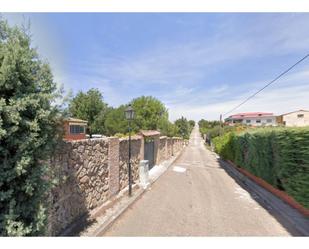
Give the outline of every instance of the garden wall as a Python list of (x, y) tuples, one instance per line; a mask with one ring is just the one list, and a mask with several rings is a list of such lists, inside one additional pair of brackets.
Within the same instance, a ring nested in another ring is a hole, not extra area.
[(69, 224), (89, 210), (96, 207), (109, 198), (109, 180), (108, 157), (108, 139), (96, 139), (94, 140), (83, 140), (67, 142), (63, 143), (58, 152), (51, 161), (60, 182), (58, 186), (52, 190), (51, 199), (52, 206), (49, 219), (49, 232), (53, 235), (64, 229)]
[[(89, 139), (74, 141), (67, 141), (62, 143), (57, 152), (51, 160), (51, 164), (55, 172), (59, 179), (58, 185), (52, 190), (50, 198), (51, 205), (49, 213), (48, 235), (56, 235), (62, 232), (67, 226), (103, 203), (128, 185), (128, 150), (129, 142), (127, 138), (122, 139), (114, 138), (102, 138), (98, 139)], [(163, 137), (160, 142), (156, 153), (160, 163), (178, 153), (184, 146), (182, 139), (176, 138), (169, 138)], [(134, 136), (131, 141), (131, 161), (133, 180), (136, 184), (139, 179), (139, 164), (144, 156), (144, 141), (142, 136)]]
[[(128, 153), (129, 149), (129, 143), (128, 139), (121, 139), (120, 141), (119, 154), (119, 164), (120, 187), (120, 191), (128, 185), (128, 161), (129, 157)], [(139, 177), (139, 162), (144, 158), (141, 158), (141, 153), (142, 147), (141, 138), (132, 138), (131, 143), (131, 160), (132, 176), (133, 182), (134, 182), (138, 181)]]
[(167, 137), (165, 136), (161, 137), (160, 136), (159, 148), (158, 159), (158, 163), (160, 163), (168, 159), (167, 151), (168, 149), (167, 141)]

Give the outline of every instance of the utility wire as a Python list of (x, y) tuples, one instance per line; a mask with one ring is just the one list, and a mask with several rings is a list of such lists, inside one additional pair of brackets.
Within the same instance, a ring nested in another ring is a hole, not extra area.
[(299, 64), (307, 58), (309, 57), (309, 54), (308, 54), (305, 56), (290, 67), (288, 69), (283, 72), (273, 80), (271, 81), (262, 88), (256, 92), (252, 95), (247, 98), (242, 102), (232, 109), (224, 114), (222, 115), (224, 116), (229, 113), (230, 113), (244, 104), (249, 100), (254, 97), (263, 90), (276, 81), (280, 78), (287, 73), (297, 65)]

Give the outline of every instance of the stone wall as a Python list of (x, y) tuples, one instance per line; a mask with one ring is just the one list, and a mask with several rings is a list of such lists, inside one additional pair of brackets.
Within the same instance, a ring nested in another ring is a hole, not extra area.
[(175, 137), (172, 139), (173, 143), (173, 153), (175, 154), (179, 152), (184, 147), (184, 143), (183, 139)]
[(171, 138), (165, 137), (167, 136), (162, 136), (161, 138), (160, 136), (158, 151), (158, 164), (159, 164), (164, 161), (167, 160), (178, 153), (183, 148), (185, 144), (183, 140), (183, 139), (177, 137)]
[(171, 138), (167, 138), (167, 158), (169, 158), (173, 156), (173, 139)]
[(160, 138), (159, 146), (158, 159), (158, 163), (160, 163), (168, 159), (167, 149), (168, 151), (167, 144), (167, 137), (165, 136), (161, 137)]
[[(121, 190), (128, 186), (128, 158), (129, 142), (127, 138), (123, 139), (115, 138), (101, 138), (97, 139), (87, 139), (75, 141), (67, 141), (62, 144), (52, 159), (51, 164), (60, 180), (59, 184), (51, 191), (51, 206), (49, 214), (49, 235), (56, 235), (65, 229), (68, 225), (86, 215), (92, 210), (99, 206)], [(183, 144), (182, 139), (177, 138), (157, 137), (157, 145), (155, 150), (156, 159), (158, 164), (170, 158), (177, 153), (183, 148)], [(131, 161), (133, 182), (137, 183), (139, 179), (139, 161), (144, 159), (144, 139), (140, 136), (133, 136), (131, 142)]]
[[(129, 147), (129, 143), (128, 139), (122, 139), (120, 140), (119, 151), (119, 168), (120, 186), (120, 190), (121, 190), (127, 186), (128, 186), (128, 162), (129, 154), (128, 156)], [(142, 160), (140, 153), (141, 149), (141, 139), (140, 137), (136, 137), (131, 139), (131, 158), (132, 178), (135, 183), (139, 178), (139, 164), (140, 160)]]
[(108, 139), (95, 139), (93, 140), (83, 140), (66, 142), (60, 147), (58, 152), (51, 161), (61, 183), (52, 191), (51, 200), (52, 206), (49, 219), (49, 230), (52, 235), (57, 234), (73, 221), (81, 216), (88, 211), (96, 207), (108, 199), (109, 195), (109, 175), (107, 155), (108, 155)]

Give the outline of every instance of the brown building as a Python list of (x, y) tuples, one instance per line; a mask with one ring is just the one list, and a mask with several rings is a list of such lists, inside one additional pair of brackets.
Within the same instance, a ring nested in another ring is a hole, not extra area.
[(66, 140), (76, 140), (85, 139), (86, 137), (86, 135), (87, 121), (79, 119), (73, 118), (68, 118), (64, 120), (64, 127), (65, 131), (64, 138)]

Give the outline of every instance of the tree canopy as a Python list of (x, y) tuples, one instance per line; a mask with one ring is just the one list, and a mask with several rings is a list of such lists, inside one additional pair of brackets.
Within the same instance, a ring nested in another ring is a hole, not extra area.
[(0, 235), (8, 236), (38, 235), (43, 234), (47, 218), (46, 209), (46, 195), (50, 183), (46, 178), (49, 168), (44, 161), (52, 153), (58, 138), (60, 115), (57, 107), (54, 103), (57, 96), (57, 89), (49, 65), (41, 60), (36, 50), (31, 47), (31, 40), (26, 31), (16, 27), (9, 27), (5, 21), (0, 20), (0, 163)]
[(189, 138), (190, 133), (196, 123), (192, 120), (188, 121), (182, 117), (182, 122), (174, 123), (170, 122), (168, 118), (168, 111), (164, 104), (159, 100), (151, 96), (142, 96), (134, 99), (125, 105), (122, 105), (116, 108), (110, 107), (103, 101), (103, 95), (96, 89), (90, 89), (87, 93), (79, 92), (71, 101), (69, 105), (69, 112), (75, 117), (88, 121), (89, 128), (88, 132), (91, 134), (98, 133), (108, 136), (112, 136), (119, 133), (124, 134), (128, 134), (128, 122), (125, 118), (124, 112), (130, 102), (135, 113), (135, 116), (131, 123), (131, 129), (135, 134), (141, 130), (159, 130), (162, 135), (171, 136), (181, 136), (184, 134), (184, 138)]
[(155, 98), (151, 96), (141, 96), (141, 97), (133, 99), (131, 102), (133, 108), (135, 112), (135, 117), (133, 123), (133, 128), (136, 132), (142, 129), (149, 130), (155, 130), (159, 129), (161, 123), (168, 119), (168, 114), (167, 110), (162, 102)]
[(182, 117), (178, 119), (175, 122), (176, 127), (178, 128), (178, 134), (182, 137), (188, 139), (190, 135), (192, 129), (191, 128), (189, 122), (186, 118)]
[(92, 88), (85, 93), (81, 91), (72, 99), (69, 105), (69, 111), (73, 117), (79, 118), (88, 121), (88, 133), (91, 135), (95, 133), (104, 133), (104, 123), (106, 118), (107, 112), (107, 105), (108, 104), (104, 103), (102, 93), (97, 89)]
[(210, 121), (203, 119), (201, 119), (198, 123), (200, 131), (202, 134), (206, 134), (209, 130), (214, 128), (215, 127), (219, 127), (218, 130), (220, 127), (219, 128), (220, 124), (220, 121)]
[(116, 133), (120, 133), (124, 134), (128, 132), (128, 122), (125, 118), (124, 113), (126, 106), (124, 105), (122, 105), (117, 108), (111, 108), (107, 113), (104, 125), (105, 127), (106, 135), (108, 136), (112, 136), (116, 134)]

